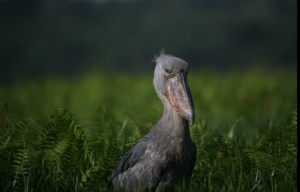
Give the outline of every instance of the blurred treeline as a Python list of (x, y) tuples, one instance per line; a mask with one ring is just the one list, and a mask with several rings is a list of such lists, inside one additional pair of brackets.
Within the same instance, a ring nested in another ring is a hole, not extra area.
[(115, 1), (59, 0), (1, 0), (0, 5), (0, 84), (13, 83), (26, 78), (34, 79), (47, 75), (67, 77), (77, 76), (94, 69), (112, 73), (129, 72), (136, 73), (153, 72), (154, 67), (150, 62), (154, 54), (159, 52), (162, 47), (166, 48), (166, 52), (186, 60), (193, 70), (215, 70), (219, 71), (238, 70), (244, 70), (257, 67), (269, 70), (275, 69), (292, 71), (296, 69), (297, 29), (296, 21), (297, 11), (297, 0), (254, 0), (250, 1), (232, 0), (189, 0), (185, 1), (173, 0)]

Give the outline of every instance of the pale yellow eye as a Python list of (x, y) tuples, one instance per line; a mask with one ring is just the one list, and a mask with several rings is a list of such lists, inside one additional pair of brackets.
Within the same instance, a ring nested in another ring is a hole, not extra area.
[(173, 71), (171, 70), (165, 70), (169, 75), (173, 74)]

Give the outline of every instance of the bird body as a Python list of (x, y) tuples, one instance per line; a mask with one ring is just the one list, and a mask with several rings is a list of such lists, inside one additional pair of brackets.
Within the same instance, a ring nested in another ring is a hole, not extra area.
[(160, 191), (164, 188), (165, 191), (172, 191), (176, 185), (182, 182), (188, 187), (196, 159), (196, 147), (190, 137), (188, 120), (192, 123), (194, 119), (194, 109), (193, 102), (186, 78), (189, 68), (186, 62), (178, 58), (162, 53), (156, 59), (156, 66), (154, 76), (154, 87), (164, 106), (164, 112), (161, 118), (155, 126), (127, 152), (117, 164), (111, 176), (111, 179), (108, 187), (110, 191), (117, 191), (118, 186), (124, 191), (141, 191), (142, 189), (148, 191)]

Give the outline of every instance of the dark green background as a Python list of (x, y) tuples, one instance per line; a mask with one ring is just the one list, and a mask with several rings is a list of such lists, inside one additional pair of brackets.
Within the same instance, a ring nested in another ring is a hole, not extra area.
[(95, 2), (80, 0), (1, 0), (0, 5), (0, 83), (16, 83), (27, 78), (34, 79), (50, 75), (60, 76), (66, 78), (79, 76), (86, 72), (97, 69), (102, 72), (117, 73), (152, 73), (155, 65), (150, 63), (155, 53), (158, 53), (163, 46), (167, 52), (185, 60), (190, 64), (193, 71), (199, 70), (204, 71), (210, 70), (225, 72), (235, 70), (247, 70), (253, 68), (263, 69), (269, 72), (276, 70), (292, 71), (296, 75), (297, 24), (296, 26), (297, 0), (254, 0), (250, 1), (232, 0), (189, 0), (185, 1), (173, 0), (114, 1)]

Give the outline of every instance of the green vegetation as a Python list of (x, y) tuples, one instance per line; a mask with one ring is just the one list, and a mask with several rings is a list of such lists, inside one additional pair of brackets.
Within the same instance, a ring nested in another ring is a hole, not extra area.
[[(152, 75), (136, 76), (109, 76), (98, 72), (79, 79), (75, 79), (71, 82), (61, 79), (49, 78), (39, 82), (24, 81), (11, 87), (0, 86), (0, 100), (4, 102), (0, 104), (0, 191), (106, 191), (108, 180), (116, 162), (125, 154), (138, 139), (145, 135), (157, 121), (162, 113), (163, 107), (152, 86)], [(232, 73), (228, 75), (219, 75), (208, 73), (190, 74), (188, 79), (194, 100), (196, 112), (196, 123), (190, 127), (192, 139), (197, 146), (197, 160), (193, 175), (190, 191), (296, 191), (297, 169), (297, 112), (295, 108), (297, 95), (296, 80), (294, 76), (253, 72), (247, 73)], [(178, 191), (184, 191), (183, 187), (178, 187)]]

